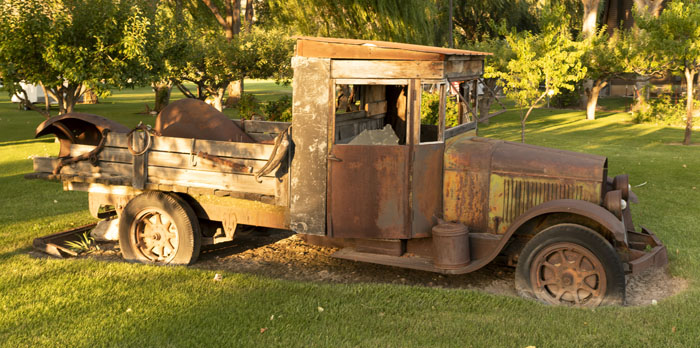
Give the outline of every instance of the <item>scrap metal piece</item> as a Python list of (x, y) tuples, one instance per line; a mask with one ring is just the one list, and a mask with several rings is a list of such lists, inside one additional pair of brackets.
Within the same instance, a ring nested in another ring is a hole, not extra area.
[(249, 136), (224, 114), (201, 100), (186, 98), (171, 103), (160, 112), (157, 117), (154, 129), (160, 134), (164, 136), (238, 142), (253, 143), (256, 141)]
[(71, 256), (74, 257), (79, 254), (65, 246), (66, 242), (74, 241), (77, 242), (81, 240), (81, 235), (95, 227), (97, 223), (91, 224), (79, 227), (37, 238), (33, 240), (33, 247), (37, 250), (58, 258), (63, 258)]
[(287, 154), (288, 149), (290, 145), (289, 134), (290, 126), (281, 133), (276, 137), (273, 149), (271, 155), (269, 159), (266, 163), (255, 175), (255, 180), (261, 183), (260, 177), (268, 174), (280, 164)]
[(66, 157), (70, 155), (70, 144), (98, 145), (103, 137), (102, 131), (106, 129), (113, 132), (122, 133), (129, 133), (129, 128), (121, 124), (97, 115), (74, 112), (52, 117), (46, 120), (39, 125), (36, 130), (35, 137), (38, 137), (49, 134), (53, 134), (59, 139), (60, 145), (60, 149), (58, 157)]
[(104, 129), (101, 131), (102, 137), (99, 143), (92, 151), (76, 156), (68, 158), (61, 158), (54, 169), (52, 174), (59, 174), (61, 169), (66, 165), (86, 160), (89, 160), (93, 166), (97, 163), (98, 159), (97, 157), (103, 149), (106, 142), (106, 135), (111, 131), (108, 129)]
[(240, 164), (217, 156), (211, 155), (205, 152), (199, 151), (196, 156), (213, 162), (219, 165), (226, 166), (238, 171), (245, 173), (251, 173), (253, 168), (253, 167)]

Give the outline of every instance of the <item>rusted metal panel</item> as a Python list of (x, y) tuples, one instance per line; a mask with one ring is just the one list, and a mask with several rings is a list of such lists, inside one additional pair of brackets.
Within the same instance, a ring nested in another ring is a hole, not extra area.
[(200, 100), (190, 98), (186, 98), (171, 103), (160, 112), (157, 116), (154, 129), (160, 135), (173, 137), (205, 139), (209, 140), (228, 141), (251, 143), (255, 142), (252, 138), (245, 133), (233, 122), (224, 114), (208, 104)]
[(52, 117), (43, 122), (37, 127), (35, 137), (38, 137), (49, 134), (54, 134), (59, 139), (60, 145), (59, 157), (70, 156), (70, 144), (75, 144), (98, 145), (103, 137), (102, 132), (107, 129), (112, 132), (121, 133), (125, 133), (130, 132), (128, 128), (116, 122), (97, 115), (81, 113), (69, 113)]
[(512, 222), (530, 209), (546, 202), (562, 199), (572, 199), (593, 202), (599, 201), (601, 185), (593, 181), (569, 180), (564, 179), (508, 176), (504, 176), (493, 173), (491, 177), (490, 191), (489, 230), (499, 233), (504, 233)]
[(409, 151), (407, 146), (341, 145), (335, 145), (332, 152), (337, 160), (331, 161), (330, 205), (330, 229), (333, 237), (350, 238), (409, 238), (411, 233), (410, 222), (408, 184), (408, 173)]
[(414, 154), (413, 173), (411, 181), (412, 201), (412, 218), (411, 235), (413, 238), (430, 236), (431, 228), (437, 224), (436, 217), (442, 215), (442, 193), (443, 161), (444, 143), (432, 143), (430, 144), (422, 144), (414, 146)]
[(291, 171), (290, 212), (290, 228), (296, 232), (322, 235), (326, 233), (326, 213), (328, 137), (329, 123), (334, 107), (330, 76), (330, 59), (294, 57), (291, 63), (294, 69), (293, 90), (293, 102), (292, 141), (294, 148)]
[(497, 147), (493, 155), (492, 172), (506, 176), (511, 175), (545, 177), (560, 179), (567, 179), (597, 181), (599, 185), (603, 183), (606, 158), (602, 156), (592, 155), (531, 145), (509, 142), (502, 142)]
[(83, 234), (93, 229), (98, 224), (95, 223), (79, 227), (37, 238), (33, 240), (33, 246), (35, 249), (56, 257), (63, 258), (69, 256), (76, 256), (79, 254), (66, 245), (67, 242), (79, 242)]
[(473, 233), (487, 232), (488, 227), (489, 195), (489, 183), (491, 156), (494, 146), (499, 142), (487, 141), (472, 141), (472, 137), (462, 135), (451, 139), (447, 142), (444, 157), (444, 163), (445, 167), (443, 189), (444, 198), (443, 209), (444, 219), (448, 221), (458, 221), (468, 226)]

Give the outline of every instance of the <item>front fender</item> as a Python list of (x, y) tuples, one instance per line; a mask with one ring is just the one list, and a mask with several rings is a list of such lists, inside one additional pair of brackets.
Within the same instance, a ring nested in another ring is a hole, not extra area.
[(600, 224), (601, 226), (610, 231), (615, 241), (627, 248), (628, 246), (627, 236), (624, 224), (617, 217), (607, 210), (600, 206), (587, 201), (568, 199), (562, 199), (560, 200), (554, 200), (546, 202), (530, 209), (516, 219), (507, 230), (505, 235), (508, 239), (512, 235), (523, 225), (534, 218), (547, 214), (556, 213), (563, 213), (581, 216), (592, 220)]

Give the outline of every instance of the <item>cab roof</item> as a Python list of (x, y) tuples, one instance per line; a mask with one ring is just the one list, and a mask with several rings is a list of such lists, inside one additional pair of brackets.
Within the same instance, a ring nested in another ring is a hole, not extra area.
[(482, 59), (492, 53), (429, 46), (380, 41), (316, 37), (296, 36), (296, 56), (338, 59), (355, 59), (420, 60), (442, 61), (451, 59), (463, 59), (471, 57), (473, 59)]

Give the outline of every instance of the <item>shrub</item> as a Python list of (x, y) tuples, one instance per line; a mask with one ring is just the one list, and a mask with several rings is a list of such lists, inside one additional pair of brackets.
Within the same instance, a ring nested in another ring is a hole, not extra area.
[(267, 120), (272, 121), (276, 121), (291, 122), (292, 118), (292, 96), (287, 95), (275, 101), (272, 101), (263, 106), (262, 108)]
[(260, 104), (253, 94), (247, 93), (243, 93), (238, 101), (235, 106), (238, 110), (240, 119), (252, 119), (254, 115), (259, 115), (260, 111)]
[[(670, 94), (661, 94), (658, 98), (650, 100), (648, 102), (635, 105), (632, 110), (635, 122), (640, 123), (646, 123), (681, 126), (685, 125), (686, 119), (686, 107), (683, 99), (675, 102)], [(698, 102), (695, 102), (695, 108), (698, 108)]]
[[(423, 91), (421, 101), (421, 123), (424, 124), (438, 125), (439, 119), (439, 93), (434, 91), (434, 93)], [(457, 126), (459, 123), (459, 110), (456, 98), (448, 97), (446, 101), (446, 128)]]
[(551, 106), (557, 108), (579, 108), (581, 105), (581, 93), (582, 93), (580, 84), (576, 84), (574, 90), (562, 89), (556, 95), (551, 98), (550, 103)]

